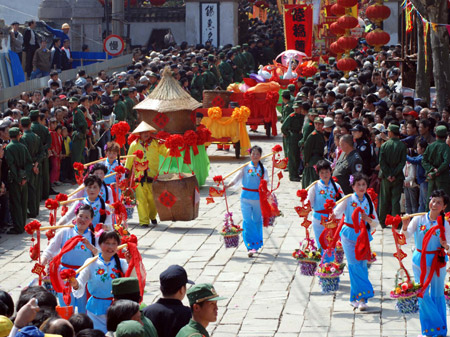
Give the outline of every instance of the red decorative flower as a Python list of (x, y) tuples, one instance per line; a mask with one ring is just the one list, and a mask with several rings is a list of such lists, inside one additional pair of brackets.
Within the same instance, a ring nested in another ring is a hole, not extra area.
[(33, 221), (27, 224), (24, 229), (25, 229), (26, 232), (31, 235), (41, 227), (41, 223), (39, 221), (35, 220), (33, 220)]
[(325, 194), (325, 192), (326, 191), (322, 190), (321, 189), (320, 194), (324, 195), (322, 194)]
[(426, 226), (424, 225), (423, 224), (420, 228), (421, 231), (425, 231), (426, 230)]
[(305, 200), (306, 200), (308, 193), (306, 190), (307, 189), (302, 189), (297, 191), (297, 197), (299, 197), (302, 202)]
[(59, 193), (55, 198), (56, 201), (60, 202), (68, 200), (68, 196), (65, 194)]
[(164, 131), (160, 131), (156, 134), (156, 138), (159, 138), (157, 139), (161, 141), (165, 141), (172, 135), (169, 133)]
[(139, 159), (143, 159), (144, 155), (143, 151), (141, 150), (137, 150), (132, 154), (134, 155)]
[(114, 168), (114, 172), (116, 172), (119, 176), (123, 176), (121, 175), (125, 174), (126, 170), (123, 166), (119, 165)]
[(273, 152), (277, 153), (282, 151), (283, 150), (281, 145), (278, 144), (276, 145), (272, 148), (272, 152)]
[(52, 199), (48, 198), (50, 199), (47, 199), (45, 203), (45, 207), (50, 210), (56, 210), (59, 206), (59, 202), (56, 200)]
[(97, 270), (97, 274), (99, 275), (103, 275), (105, 272), (105, 270), (100, 268), (100, 269)]
[[(338, 178), (333, 176), (332, 178), (334, 182), (338, 182)], [(342, 193), (341, 191), (340, 193)]]
[(79, 247), (83, 250), (85, 250), (87, 248), (83, 245), (82, 245)]
[(110, 212), (106, 210), (102, 209), (99, 209), (100, 216), (101, 215), (110, 215)]
[(136, 236), (134, 234), (130, 234), (132, 235), (122, 237), (121, 240), (121, 244), (129, 243), (129, 242), (133, 243), (137, 245), (138, 241)]
[(324, 205), (325, 210), (327, 210), (331, 212), (332, 211), (336, 204), (333, 199), (327, 199)]
[(51, 240), (55, 235), (55, 230), (48, 230), (45, 234), (48, 240)]
[(209, 143), (211, 140), (211, 131), (203, 125), (201, 125), (197, 127), (197, 131), (196, 132), (198, 137), (197, 140), (197, 145), (204, 145), (205, 143)]
[(110, 275), (111, 279), (115, 279), (116, 277), (116, 275), (112, 273)]
[(397, 227), (401, 222), (402, 221), (400, 216), (398, 215), (397, 214), (394, 218), (392, 215), (388, 214), (386, 217), (385, 221), (385, 225), (388, 226), (392, 225), (393, 226)]
[(223, 181), (223, 177), (220, 175), (215, 176), (213, 177), (213, 181), (218, 184), (222, 182)]
[(186, 146), (193, 146), (197, 145), (198, 136), (196, 132), (192, 130), (189, 130), (185, 132), (183, 137)]
[(73, 165), (74, 170), (81, 172), (81, 173), (84, 172), (85, 167), (84, 166), (82, 163), (77, 162), (76, 161)]
[(123, 147), (125, 144), (125, 137), (128, 132), (129, 132), (130, 128), (129, 124), (127, 122), (123, 121), (113, 125), (111, 128), (111, 135), (116, 137), (115, 141), (119, 144), (120, 147)]
[(64, 280), (69, 280), (76, 277), (76, 274), (75, 270), (71, 269), (65, 269), (60, 272), (61, 279), (62, 278)]
[(350, 205), (355, 208), (357, 207), (357, 204), (358, 203), (354, 202)]
[(166, 140), (165, 145), (169, 150), (169, 155), (172, 157), (181, 157), (180, 148), (184, 147), (184, 141), (183, 136), (175, 134), (173, 135), (172, 135)]
[(130, 134), (127, 141), (128, 145), (130, 145), (136, 140), (140, 139), (139, 135), (137, 134)]

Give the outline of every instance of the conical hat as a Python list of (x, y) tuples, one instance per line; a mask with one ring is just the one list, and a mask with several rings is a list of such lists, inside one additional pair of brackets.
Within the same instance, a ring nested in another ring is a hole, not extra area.
[(153, 132), (157, 133), (157, 130), (150, 125), (144, 121), (142, 121), (136, 128), (132, 133), (133, 134), (135, 134), (143, 132), (148, 132), (146, 131)]

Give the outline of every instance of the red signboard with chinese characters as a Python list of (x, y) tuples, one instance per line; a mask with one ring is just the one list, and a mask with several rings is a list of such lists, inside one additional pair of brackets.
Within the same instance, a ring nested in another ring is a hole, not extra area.
[(311, 5), (284, 5), (284, 20), (285, 32), (286, 50), (291, 49), (304, 52), (307, 56), (311, 56), (312, 50), (313, 22), (313, 9)]

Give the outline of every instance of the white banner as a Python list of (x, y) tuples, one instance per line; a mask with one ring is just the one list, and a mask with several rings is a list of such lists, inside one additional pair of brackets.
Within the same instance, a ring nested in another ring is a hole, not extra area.
[(204, 44), (207, 42), (211, 43), (212, 46), (219, 46), (219, 3), (216, 2), (206, 3), (201, 2), (200, 6), (201, 16), (200, 15), (201, 21), (200, 20), (201, 30), (201, 35), (200, 39), (202, 44)]

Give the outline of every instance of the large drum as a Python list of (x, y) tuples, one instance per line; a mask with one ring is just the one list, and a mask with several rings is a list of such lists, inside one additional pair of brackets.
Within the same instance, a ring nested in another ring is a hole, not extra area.
[(161, 221), (188, 221), (196, 219), (198, 216), (200, 196), (197, 179), (196, 179), (195, 175), (188, 173), (171, 173), (160, 175), (153, 181), (152, 185), (153, 195), (159, 217)]

